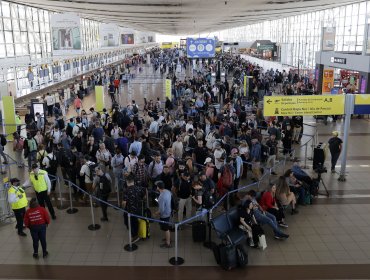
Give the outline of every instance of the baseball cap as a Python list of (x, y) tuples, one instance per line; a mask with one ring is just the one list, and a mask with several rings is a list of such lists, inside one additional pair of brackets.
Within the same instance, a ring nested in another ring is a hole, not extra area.
[(212, 162), (212, 158), (208, 157), (207, 157), (204, 163), (205, 164)]
[(334, 136), (338, 136), (339, 134), (339, 132), (337, 131), (333, 131), (332, 134)]

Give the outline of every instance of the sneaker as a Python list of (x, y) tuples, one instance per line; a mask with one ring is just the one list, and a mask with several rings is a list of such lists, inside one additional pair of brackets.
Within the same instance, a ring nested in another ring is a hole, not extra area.
[(278, 235), (274, 235), (274, 238), (278, 240), (282, 240), (283, 238), (282, 237)]
[(49, 253), (47, 251), (43, 253), (43, 258), (47, 258), (47, 257)]
[(38, 259), (38, 253), (34, 253), (33, 256), (34, 259)]
[(161, 244), (160, 247), (160, 248), (167, 249), (172, 248), (172, 245), (171, 244), (163, 243), (165, 244)]
[(100, 220), (103, 222), (108, 222), (109, 221), (108, 218), (104, 217), (103, 216)]
[(27, 235), (27, 234), (23, 232), (19, 232), (18, 235), (21, 236), (26, 237)]
[(336, 172), (335, 169), (331, 170), (332, 175), (333, 174), (337, 173)]
[(288, 228), (288, 225), (286, 223), (282, 222), (278, 224), (280, 225), (279, 226), (284, 228)]

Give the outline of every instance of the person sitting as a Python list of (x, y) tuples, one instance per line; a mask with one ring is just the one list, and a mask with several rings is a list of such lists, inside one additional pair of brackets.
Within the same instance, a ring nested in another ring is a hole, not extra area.
[(240, 224), (240, 228), (248, 234), (249, 240), (249, 245), (254, 248), (258, 248), (259, 238), (259, 236), (263, 235), (264, 233), (263, 229), (261, 227), (257, 222), (255, 217), (253, 213), (253, 204), (251, 200), (247, 200), (241, 205), (239, 210)]
[(253, 211), (255, 217), (257, 221), (261, 226), (266, 224), (270, 226), (273, 229), (274, 233), (274, 238), (277, 239), (287, 239), (290, 235), (286, 234), (279, 229), (277, 221), (274, 215), (268, 212), (264, 211), (262, 207), (257, 203), (256, 196), (257, 194), (255, 190), (250, 190), (250, 192), (249, 190), (243, 199), (242, 198), (242, 203), (247, 200), (251, 200), (254, 206)]
[(314, 179), (313, 179), (300, 167), (299, 162), (297, 159), (293, 164), (291, 170), (296, 178), (300, 181), (308, 185), (310, 192), (312, 195), (316, 195), (317, 191), (317, 181)]
[(298, 203), (301, 205), (306, 205), (305, 202), (305, 195), (306, 191), (304, 185), (303, 187), (303, 183), (296, 178), (290, 168), (285, 172), (284, 176), (287, 183), (290, 189), (298, 198)]
[(285, 178), (281, 175), (278, 180), (276, 191), (276, 196), (278, 200), (281, 204), (282, 206), (286, 207), (291, 204), (292, 206), (291, 214), (293, 215), (298, 213), (298, 210), (296, 210), (296, 198), (293, 192), (290, 191), (289, 187), (286, 182)]
[(284, 221), (285, 216), (283, 211), (282, 209), (278, 207), (276, 200), (276, 185), (274, 184), (270, 186), (270, 190), (264, 192), (261, 198), (260, 203), (260, 204), (264, 211), (266, 211), (274, 215), (279, 225), (279, 226), (287, 228), (288, 226)]

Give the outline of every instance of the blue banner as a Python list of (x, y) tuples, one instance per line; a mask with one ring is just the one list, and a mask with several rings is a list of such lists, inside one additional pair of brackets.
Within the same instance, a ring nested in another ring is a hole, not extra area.
[(215, 41), (214, 39), (204, 38), (187, 38), (187, 57), (190, 58), (213, 58), (215, 55)]

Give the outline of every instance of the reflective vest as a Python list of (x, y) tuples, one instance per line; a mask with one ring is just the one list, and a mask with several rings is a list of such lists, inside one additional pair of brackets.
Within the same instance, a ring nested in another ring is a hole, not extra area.
[(34, 188), (37, 193), (47, 190), (48, 188), (47, 184), (45, 180), (44, 176), (47, 176), (47, 172), (43, 170), (40, 169), (37, 175), (38, 179), (39, 180), (36, 180), (34, 172), (31, 172), (30, 175), (30, 180)]
[(16, 123), (17, 125), (21, 125), (22, 124), (20, 116), (16, 115), (15, 117)]
[[(25, 191), (20, 187), (17, 188), (13, 186), (11, 186), (8, 191), (8, 194), (15, 194), (19, 199), (18, 200), (17, 202), (11, 203), (12, 210), (13, 209), (18, 209), (25, 208), (28, 204), (28, 202)], [(21, 195), (23, 197), (19, 198), (19, 197)]]

